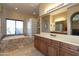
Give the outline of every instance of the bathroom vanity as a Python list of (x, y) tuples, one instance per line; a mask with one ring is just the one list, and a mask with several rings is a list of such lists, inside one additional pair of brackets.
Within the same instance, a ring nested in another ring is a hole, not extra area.
[(79, 37), (78, 36), (66, 35), (62, 34), (58, 34), (44, 33), (40, 33), (42, 34), (38, 34), (34, 35), (34, 44), (35, 48), (45, 55), (50, 56), (79, 56)]

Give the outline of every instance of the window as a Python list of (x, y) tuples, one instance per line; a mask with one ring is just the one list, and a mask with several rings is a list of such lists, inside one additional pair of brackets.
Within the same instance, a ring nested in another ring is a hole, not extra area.
[(23, 34), (23, 22), (21, 21), (16, 21), (16, 34)]
[(6, 33), (8, 35), (12, 35), (19, 34), (23, 34), (23, 21), (10, 20), (6, 20), (6, 30), (7, 28)]
[(72, 30), (71, 34), (74, 35), (78, 35), (79, 37), (79, 12), (75, 12), (77, 13), (72, 14), (71, 19), (71, 32)]
[(10, 34), (15, 34), (15, 21), (11, 20), (7, 20), (7, 32), (8, 36)]

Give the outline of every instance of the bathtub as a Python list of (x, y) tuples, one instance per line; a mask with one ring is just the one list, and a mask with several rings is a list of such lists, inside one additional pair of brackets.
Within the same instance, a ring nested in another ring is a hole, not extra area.
[(8, 36), (3, 39), (0, 44), (0, 52), (6, 52), (4, 51), (8, 52), (6, 51), (11, 51), (16, 49), (24, 47), (29, 44), (33, 42), (33, 40), (31, 38), (30, 40), (28, 36), (21, 35), (17, 35), (19, 36)]
[(16, 39), (26, 38), (26, 36), (22, 35), (18, 35), (16, 36), (8, 36), (3, 39), (3, 40), (7, 40)]

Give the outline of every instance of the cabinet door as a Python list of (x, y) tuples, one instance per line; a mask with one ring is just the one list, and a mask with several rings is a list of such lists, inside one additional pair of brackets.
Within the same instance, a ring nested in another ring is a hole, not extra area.
[(34, 47), (37, 48), (39, 46), (37, 44), (38, 40), (36, 38), (34, 41)]
[(41, 39), (40, 44), (40, 50), (43, 54), (47, 55), (47, 44), (43, 41)]
[(60, 52), (60, 56), (74, 56), (75, 54), (73, 51), (71, 52), (72, 51), (67, 49), (61, 48)]
[(62, 52), (64, 53), (60, 56), (74, 56), (71, 54), (66, 52)]
[(35, 48), (37, 49), (44, 54), (47, 55), (47, 45), (45, 41), (44, 42), (43, 38), (36, 36), (35, 35), (34, 44)]
[(34, 47), (37, 48), (37, 37), (35, 35), (34, 40)]
[(40, 41), (39, 37), (35, 36), (34, 43), (35, 48), (40, 49)]
[(79, 56), (79, 46), (77, 46), (70, 44), (65, 43), (61, 43), (60, 54), (62, 56)]
[(48, 55), (51, 56), (58, 56), (59, 54), (59, 48), (57, 47), (48, 46)]

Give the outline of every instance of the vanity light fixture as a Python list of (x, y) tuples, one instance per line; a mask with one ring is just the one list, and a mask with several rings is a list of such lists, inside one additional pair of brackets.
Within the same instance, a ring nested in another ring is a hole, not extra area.
[(57, 6), (53, 8), (52, 8), (46, 12), (48, 13), (52, 12), (60, 8), (68, 5), (70, 3), (62, 3)]

